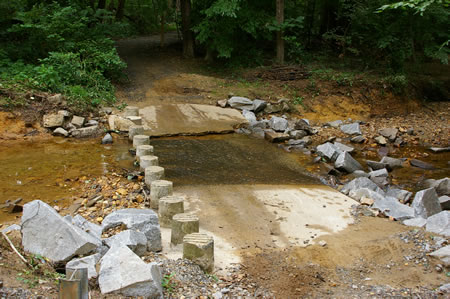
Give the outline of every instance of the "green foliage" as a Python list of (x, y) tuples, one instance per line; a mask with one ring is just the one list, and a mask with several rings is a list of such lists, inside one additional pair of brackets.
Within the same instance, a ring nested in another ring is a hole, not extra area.
[(172, 274), (167, 274), (163, 276), (162, 281), (162, 287), (167, 290), (167, 291), (169, 294), (173, 292), (174, 288), (176, 287), (176, 283), (173, 281), (174, 273), (170, 273)]

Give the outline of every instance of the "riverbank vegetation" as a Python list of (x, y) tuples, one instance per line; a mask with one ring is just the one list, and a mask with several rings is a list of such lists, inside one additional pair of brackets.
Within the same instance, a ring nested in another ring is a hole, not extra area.
[(390, 84), (401, 92), (417, 78), (427, 72), (428, 76), (423, 85), (430, 89), (431, 99), (445, 100), (449, 98), (447, 66), (449, 53), (449, 0), (414, 0), (398, 2), (387, 0), (275, 0), (250, 1), (234, 0), (141, 0), (137, 1), (115, 0), (70, 0), (48, 1), (17, 0), (19, 1), (0, 1), (0, 104), (4, 107), (21, 103), (9, 95), (15, 91), (35, 90), (65, 94), (69, 105), (84, 109), (113, 104), (115, 100), (113, 84), (127, 78), (122, 74), (127, 65), (120, 59), (114, 45), (114, 39), (159, 32), (161, 36), (161, 46), (164, 46), (164, 32), (169, 28), (178, 29), (183, 41), (183, 56), (188, 57), (204, 57), (208, 62), (229, 68), (280, 64), (315, 65), (314, 72), (332, 78), (342, 78), (346, 82), (350, 80), (341, 74), (378, 72)]

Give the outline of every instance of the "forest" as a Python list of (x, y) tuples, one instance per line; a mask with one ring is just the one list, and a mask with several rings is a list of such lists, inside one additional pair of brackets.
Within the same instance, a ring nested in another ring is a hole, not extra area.
[[(289, 64), (305, 64), (321, 59), (348, 66), (357, 72), (369, 72), (374, 70), (391, 79), (391, 83), (406, 87), (415, 74), (430, 66), (448, 63), (450, 36), (449, 0), (413, 0), (407, 1), (373, 0), (260, 0), (256, 1), (230, 0), (77, 0), (46, 1), (24, 0), (11, 1), (1, 0), (0, 8), (0, 92), (31, 89), (65, 94), (70, 104), (83, 109), (115, 102), (114, 83), (127, 79), (122, 72), (127, 66), (119, 57), (114, 44), (117, 39), (140, 35), (159, 34), (164, 47), (164, 32), (177, 30), (182, 38), (183, 56), (188, 59), (194, 57), (204, 59), (210, 64), (231, 69), (264, 65)], [(446, 82), (431, 80), (444, 97), (449, 94), (445, 89)], [(7, 101), (6, 105), (15, 106), (15, 101)]]

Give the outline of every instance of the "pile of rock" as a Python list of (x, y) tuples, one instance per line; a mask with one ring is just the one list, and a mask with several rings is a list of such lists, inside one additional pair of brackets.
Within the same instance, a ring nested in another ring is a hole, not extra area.
[(99, 126), (100, 118), (92, 118), (88, 120), (80, 116), (72, 115), (69, 111), (65, 110), (61, 110), (56, 113), (48, 114), (43, 116), (43, 126), (51, 130), (54, 136), (70, 137), (80, 138), (93, 137), (99, 135), (101, 131)]
[[(162, 297), (161, 273), (159, 267), (154, 263), (147, 264), (139, 256), (144, 254), (148, 251), (161, 251), (161, 233), (157, 215), (153, 210), (139, 209), (127, 209), (115, 211), (104, 218), (102, 226), (91, 223), (82, 217), (78, 215), (73, 218), (69, 216), (62, 217), (52, 208), (44, 202), (37, 200), (24, 205), (24, 209), (21, 224), (22, 242), (24, 249), (30, 253), (42, 255), (54, 263), (63, 264), (70, 269), (87, 268), (89, 279), (97, 279), (101, 290), (103, 294), (120, 294), (126, 296)], [(123, 228), (121, 232), (107, 238), (102, 238), (102, 233), (106, 231), (119, 226)]]

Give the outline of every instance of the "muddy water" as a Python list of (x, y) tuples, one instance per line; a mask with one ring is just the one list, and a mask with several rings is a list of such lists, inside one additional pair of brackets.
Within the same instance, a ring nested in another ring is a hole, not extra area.
[(151, 141), (155, 148), (155, 153), (159, 158), (159, 163), (164, 166), (167, 178), (171, 180), (178, 186), (187, 185), (256, 184), (319, 184), (318, 180), (311, 176), (304, 167), (310, 163), (310, 157), (302, 154), (294, 154), (286, 153), (278, 148), (277, 145), (269, 143), (264, 140), (252, 138), (242, 135), (233, 134), (231, 135), (221, 135), (198, 137), (183, 137), (158, 139)]
[[(132, 157), (127, 153), (129, 146), (126, 140), (117, 142), (111, 146), (104, 146), (99, 144), (99, 140), (79, 141), (72, 139), (60, 139), (56, 138), (49, 142), (27, 143), (15, 143), (8, 146), (0, 144), (0, 205), (9, 200), (23, 199), (21, 204), (38, 198), (52, 205), (63, 205), (70, 201), (73, 195), (77, 193), (79, 184), (84, 180), (100, 176), (120, 167), (127, 168), (132, 168)], [(15, 216), (0, 210), (0, 222), (7, 220), (12, 220)]]

